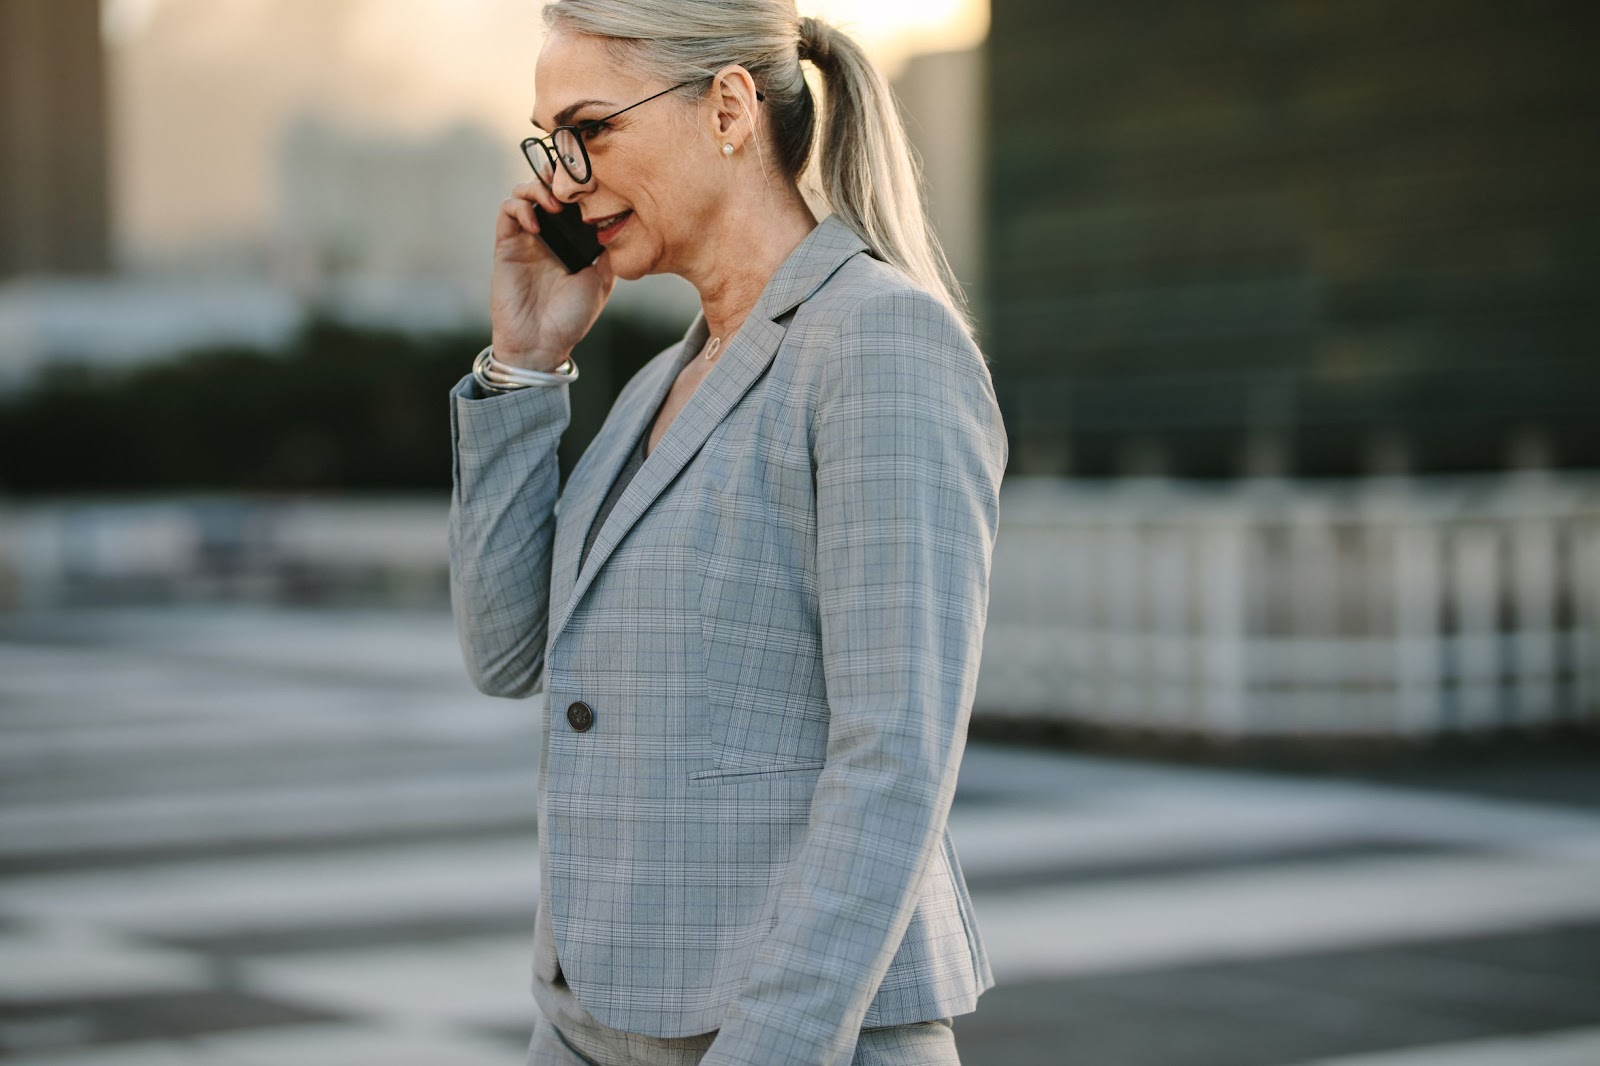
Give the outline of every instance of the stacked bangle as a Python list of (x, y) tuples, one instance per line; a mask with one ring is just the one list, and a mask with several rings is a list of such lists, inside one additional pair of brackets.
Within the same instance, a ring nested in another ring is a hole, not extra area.
[(555, 371), (538, 371), (501, 363), (495, 359), (491, 345), (485, 347), (474, 360), (472, 367), (473, 375), (481, 387), (490, 392), (504, 392), (532, 386), (548, 386), (566, 384), (576, 380), (579, 376), (577, 366), (569, 356)]

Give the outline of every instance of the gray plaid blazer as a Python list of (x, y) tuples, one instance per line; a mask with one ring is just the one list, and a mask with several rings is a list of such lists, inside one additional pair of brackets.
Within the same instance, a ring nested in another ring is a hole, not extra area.
[[(834, 216), (819, 224), (770, 279), (754, 309), (617, 501), (580, 571), (580, 546), (606, 492), (680, 370), (707, 339), (704, 317), (630, 379), (560, 493), (555, 448), (569, 420), (568, 385), (483, 395), (469, 373), (452, 389), (453, 487), (448, 526), (452, 603), (467, 670), (480, 692), (510, 698), (548, 692), (538, 789), (542, 894), (565, 978), (582, 1005), (605, 1025), (666, 1038), (720, 1030), (704, 1064), (846, 1064), (860, 1029), (966, 1013), (994, 982), (947, 826), (978, 670), (1007, 441), (985, 360), (943, 305), (879, 260)], [(535, 960), (540, 978), (555, 977), (554, 952)]]

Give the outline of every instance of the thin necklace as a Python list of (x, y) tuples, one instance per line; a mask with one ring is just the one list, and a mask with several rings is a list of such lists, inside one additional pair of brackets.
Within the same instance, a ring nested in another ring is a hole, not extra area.
[(703, 351), (704, 358), (708, 361), (713, 361), (720, 350), (721, 345), (721, 341), (720, 337), (712, 337), (708, 341)]

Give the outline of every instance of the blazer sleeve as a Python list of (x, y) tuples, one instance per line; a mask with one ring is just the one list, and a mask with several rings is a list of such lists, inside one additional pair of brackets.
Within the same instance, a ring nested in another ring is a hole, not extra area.
[(532, 695), (543, 667), (559, 473), (556, 449), (570, 418), (568, 385), (532, 387), (501, 394), (485, 394), (470, 373), (451, 389), (452, 485), (447, 534), (452, 612), (466, 668), (474, 686), (487, 695), (518, 698)]
[(1008, 455), (1004, 429), (984, 359), (948, 310), (925, 293), (908, 289), (869, 297), (850, 316), (826, 360), (813, 421), (816, 488), (818, 596), (830, 723), (825, 763), (814, 793), (806, 836), (782, 884), (777, 919), (702, 1066), (830, 1066), (850, 1063), (861, 1023), (910, 922), (924, 872), (931, 867), (953, 798), (978, 672), (1001, 479)]

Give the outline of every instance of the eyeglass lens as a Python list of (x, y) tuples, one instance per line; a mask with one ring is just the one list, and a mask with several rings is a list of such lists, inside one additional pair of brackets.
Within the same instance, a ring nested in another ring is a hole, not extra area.
[[(554, 152), (560, 159), (563, 166), (577, 184), (587, 183), (589, 164), (576, 133), (568, 128), (557, 129), (553, 138)], [(554, 178), (554, 160), (546, 144), (531, 138), (524, 146), (525, 154), (539, 178), (548, 184), (552, 183)]]

